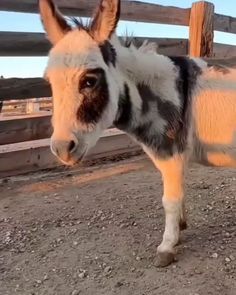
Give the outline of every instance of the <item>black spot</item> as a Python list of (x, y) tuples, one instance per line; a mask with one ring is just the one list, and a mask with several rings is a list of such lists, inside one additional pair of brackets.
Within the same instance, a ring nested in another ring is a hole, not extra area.
[(153, 105), (157, 107), (157, 116), (159, 115), (165, 120), (167, 124), (163, 134), (158, 134), (158, 131), (152, 125), (154, 124), (151, 121), (144, 124), (141, 124), (133, 130), (135, 137), (140, 141), (149, 147), (154, 151), (158, 153), (159, 156), (169, 156), (173, 154), (174, 150), (175, 139), (180, 128), (181, 120), (181, 116), (178, 109), (174, 104), (169, 101), (164, 101), (157, 95), (153, 93), (149, 86), (142, 84), (138, 84), (137, 86), (140, 96), (142, 100), (142, 114), (147, 115)]
[[(103, 69), (97, 68), (98, 69), (89, 70), (84, 73), (82, 79), (81, 77), (79, 88), (79, 92), (83, 95), (83, 99), (78, 109), (77, 114), (77, 119), (84, 124), (96, 124), (102, 116), (103, 112), (107, 105), (109, 100), (109, 92), (105, 73)], [(88, 75), (95, 75), (98, 80), (95, 87), (87, 89), (81, 88), (80, 90), (80, 85), (83, 85), (83, 79), (87, 78)]]
[(114, 122), (114, 125), (118, 128), (125, 131), (128, 130), (130, 123), (132, 119), (132, 106), (130, 97), (129, 88), (127, 84), (125, 82), (124, 87), (124, 92), (120, 94), (118, 105), (118, 110), (116, 118)]
[(162, 100), (159, 96), (153, 93), (149, 86), (148, 86), (144, 84), (138, 84), (137, 86), (140, 96), (142, 100), (142, 114), (145, 115), (150, 111), (150, 109), (153, 105), (153, 104), (149, 102), (155, 102), (158, 111), (161, 116), (164, 120), (168, 122), (169, 126), (168, 128), (174, 129), (178, 130), (180, 120), (181, 120), (179, 112), (175, 105), (169, 101)]
[(177, 57), (169, 57), (179, 71), (178, 77), (176, 81), (176, 87), (179, 94), (180, 101), (182, 110), (181, 115), (181, 132), (176, 135), (178, 135), (177, 140), (180, 151), (183, 151), (186, 145), (187, 135), (188, 137), (188, 132), (190, 124), (191, 112), (192, 98), (193, 92), (196, 86), (198, 77), (202, 74), (201, 68), (192, 60), (186, 57), (179, 56)]
[(106, 40), (101, 44), (99, 46), (104, 60), (107, 65), (112, 64), (115, 68), (116, 62), (116, 52), (114, 48), (109, 41)]
[(219, 72), (225, 75), (230, 73), (230, 69), (227, 67), (223, 65), (217, 64), (211, 64), (210, 62), (206, 65), (209, 67), (213, 69), (214, 71)]

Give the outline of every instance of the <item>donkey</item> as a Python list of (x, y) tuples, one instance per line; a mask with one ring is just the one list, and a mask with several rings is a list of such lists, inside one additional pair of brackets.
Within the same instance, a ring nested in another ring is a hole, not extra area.
[(72, 26), (61, 14), (52, 0), (39, 0), (39, 8), (43, 25), (53, 47), (50, 52), (45, 77), (51, 85), (53, 96), (53, 115), (52, 122), (54, 130), (51, 139), (51, 150), (65, 165), (73, 165), (81, 161), (91, 147), (95, 145), (104, 130), (113, 125), (127, 133), (139, 143), (161, 173), (164, 190), (162, 201), (165, 212), (165, 228), (162, 242), (157, 249), (158, 265), (163, 266), (169, 265), (175, 258), (176, 252), (175, 245), (179, 242), (180, 230), (187, 228), (184, 202), (184, 176), (187, 164), (192, 160), (207, 165), (236, 167), (236, 89), (236, 70), (221, 66), (211, 65), (200, 59), (193, 59), (186, 57), (169, 57), (158, 54), (146, 46), (139, 48), (131, 45), (127, 47), (122, 44), (115, 33), (120, 14), (120, 0), (101, 0), (91, 21), (86, 26), (76, 19), (76, 26)]

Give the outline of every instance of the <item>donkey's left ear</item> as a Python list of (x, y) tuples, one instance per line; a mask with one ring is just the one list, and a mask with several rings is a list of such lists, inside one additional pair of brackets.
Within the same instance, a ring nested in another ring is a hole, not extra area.
[(91, 24), (91, 33), (95, 40), (99, 42), (102, 42), (109, 39), (114, 31), (115, 31), (120, 15), (120, 0), (100, 0), (100, 4), (95, 15)]
[(59, 11), (53, 1), (54, 0), (38, 0), (39, 9), (41, 17), (42, 22), (44, 26), (46, 32), (51, 43), (54, 45), (63, 38), (66, 34), (68, 32), (72, 29), (71, 28), (68, 24), (65, 19)]

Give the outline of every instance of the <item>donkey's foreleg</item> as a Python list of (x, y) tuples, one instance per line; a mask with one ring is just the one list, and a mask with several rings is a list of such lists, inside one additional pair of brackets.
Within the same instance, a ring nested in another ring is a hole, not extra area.
[(175, 251), (174, 247), (179, 241), (180, 230), (186, 228), (186, 221), (184, 201), (184, 156), (179, 154), (165, 160), (162, 160), (156, 157), (152, 158), (156, 166), (160, 171), (162, 175), (164, 188), (164, 192), (162, 200), (163, 205), (165, 212), (165, 229), (162, 242), (157, 249), (158, 261), (158, 265), (165, 266), (171, 263), (174, 259), (175, 255)]

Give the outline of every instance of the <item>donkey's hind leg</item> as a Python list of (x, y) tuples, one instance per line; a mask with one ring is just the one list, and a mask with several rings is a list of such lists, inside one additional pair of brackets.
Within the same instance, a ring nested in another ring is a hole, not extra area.
[(187, 228), (184, 201), (184, 168), (185, 160), (183, 155), (177, 154), (170, 158), (164, 160), (157, 157), (151, 157), (155, 165), (160, 171), (162, 175), (164, 188), (164, 192), (162, 201), (165, 212), (165, 229), (162, 242), (157, 249), (157, 264), (160, 266), (165, 266), (169, 264), (174, 261), (175, 257), (175, 246), (179, 241), (180, 230)]

